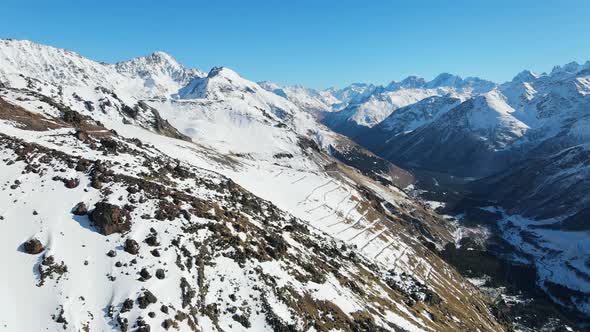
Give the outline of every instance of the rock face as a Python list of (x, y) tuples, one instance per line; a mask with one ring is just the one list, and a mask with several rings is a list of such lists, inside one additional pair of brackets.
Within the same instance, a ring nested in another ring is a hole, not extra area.
[(36, 255), (40, 253), (44, 250), (44, 248), (42, 244), (38, 239), (34, 238), (33, 238), (23, 244), (23, 248), (25, 252), (32, 255)]
[(123, 233), (130, 230), (131, 225), (129, 212), (115, 205), (104, 202), (100, 202), (95, 205), (95, 208), (90, 215), (90, 218), (101, 234), (108, 235), (115, 233)]

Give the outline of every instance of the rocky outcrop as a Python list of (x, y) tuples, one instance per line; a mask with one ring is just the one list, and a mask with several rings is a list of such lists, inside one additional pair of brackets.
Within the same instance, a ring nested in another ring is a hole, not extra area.
[(95, 205), (94, 210), (90, 213), (90, 218), (93, 223), (101, 234), (108, 235), (115, 233), (123, 233), (129, 231), (131, 226), (131, 218), (129, 212), (115, 205), (104, 202), (100, 202)]

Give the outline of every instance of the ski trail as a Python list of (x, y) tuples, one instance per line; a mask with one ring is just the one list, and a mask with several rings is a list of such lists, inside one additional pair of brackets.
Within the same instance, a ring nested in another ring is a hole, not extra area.
[[(338, 211), (340, 206), (345, 200), (351, 196), (351, 194), (350, 189), (348, 193), (348, 194), (341, 199), (333, 209), (333, 212), (316, 220), (316, 222), (319, 221), (323, 220), (327, 218), (337, 214)], [(338, 223), (340, 223), (339, 221)]]
[(360, 201), (356, 203), (357, 204), (353, 206), (347, 213), (343, 218), (345, 220), (347, 219), (350, 214), (360, 203)]
[(392, 240), (386, 244), (373, 258), (373, 259), (377, 259), (382, 253), (392, 245), (398, 241), (396, 240)]
[(297, 205), (301, 205), (302, 204), (306, 201), (313, 195), (315, 191), (332, 183), (333, 181), (334, 180), (329, 180), (329, 181), (319, 186), (314, 188), (304, 199), (297, 204)]
[(377, 234), (370, 239), (369, 240), (367, 243), (360, 248), (361, 251), (366, 247), (373, 241), (379, 237), (382, 234), (387, 231), (387, 228), (384, 228), (384, 229), (378, 232), (377, 233)]
[(408, 249), (408, 247), (405, 247), (401, 254), (394, 259), (393, 266), (393, 272), (395, 272), (396, 267), (397, 269), (397, 264), (398, 260), (404, 256)]
[(341, 186), (339, 185), (333, 189), (330, 190), (324, 193), (323, 200), (326, 201), (327, 195), (341, 188)]
[(371, 228), (378, 222), (380, 221), (377, 219), (372, 223), (367, 226), (351, 238), (347, 241), (351, 241)]
[(337, 235), (342, 233), (347, 230), (353, 227), (359, 223), (364, 218), (367, 212), (366, 210), (365, 213), (355, 222), (344, 229), (335, 234), (337, 234)]
[(291, 183), (291, 184), (295, 184), (305, 179), (307, 177), (306, 175), (298, 179)]
[(327, 204), (325, 203), (322, 204), (316, 207), (305, 211), (307, 213), (309, 213), (325, 206), (327, 207)]
[(339, 224), (344, 223), (344, 221), (338, 221), (334, 223), (327, 226), (329, 228), (335, 226)]

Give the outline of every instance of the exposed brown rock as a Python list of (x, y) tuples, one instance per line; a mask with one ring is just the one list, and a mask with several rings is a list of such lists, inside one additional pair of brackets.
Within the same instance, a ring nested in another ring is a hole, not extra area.
[(123, 233), (129, 231), (131, 226), (129, 212), (115, 205), (104, 202), (100, 202), (95, 205), (95, 208), (90, 215), (90, 218), (101, 234), (105, 235), (109, 235), (113, 233)]
[(34, 238), (33, 238), (23, 244), (23, 248), (25, 252), (29, 254), (34, 255), (41, 253), (44, 249), (44, 248), (42, 244), (38, 239)]
[(76, 178), (71, 178), (73, 179), (68, 179), (64, 180), (64, 184), (66, 188), (72, 189), (77, 187), (79, 184), (79, 180)]
[(158, 301), (154, 294), (149, 291), (150, 290), (145, 290), (145, 291), (137, 300), (140, 308), (143, 309), (147, 308), (150, 304), (154, 304)]
[(139, 252), (139, 245), (136, 240), (130, 239), (126, 239), (124, 246), (124, 250), (129, 253), (133, 255), (137, 255)]
[(82, 215), (86, 215), (88, 212), (87, 208), (84, 202), (79, 202), (74, 208), (71, 212), (75, 215), (81, 216)]

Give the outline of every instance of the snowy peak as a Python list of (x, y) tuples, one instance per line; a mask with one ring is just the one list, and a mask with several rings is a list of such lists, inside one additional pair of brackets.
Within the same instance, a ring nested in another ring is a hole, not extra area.
[(214, 77), (223, 78), (229, 80), (243, 80), (236, 72), (226, 67), (215, 67), (210, 70), (210, 71), (207, 76), (209, 78), (216, 78)]
[(365, 98), (374, 92), (378, 87), (372, 84), (360, 83), (354, 83), (342, 89), (331, 88), (324, 91), (328, 92), (343, 103), (352, 103), (356, 101), (361, 100)]
[(174, 93), (183, 86), (189, 83), (190, 79), (194, 77), (203, 77), (205, 74), (197, 70), (190, 70), (181, 65), (171, 56), (161, 51), (157, 51), (147, 56), (135, 58), (115, 64), (114, 67), (118, 72), (124, 75), (128, 75), (134, 77), (139, 77), (145, 80), (145, 86), (149, 88), (155, 88), (166, 95)]
[(258, 85), (264, 89), (289, 100), (303, 110), (313, 114), (320, 112), (330, 112), (339, 107), (343, 102), (337, 98), (328, 90), (316, 90), (298, 85), (292, 86), (281, 86), (275, 83), (267, 81), (257, 83)]
[(426, 82), (424, 79), (416, 76), (409, 76), (400, 82), (399, 85), (394, 85), (397, 89), (402, 88), (421, 88), (425, 86)]
[(401, 108), (395, 111), (378, 125), (375, 129), (386, 131), (393, 135), (410, 132), (440, 116), (459, 104), (462, 100), (446, 95), (448, 96), (435, 96), (429, 97), (410, 105)]
[(171, 69), (175, 71), (179, 71), (185, 68), (177, 62), (173, 57), (166, 53), (161, 51), (157, 51), (149, 55), (143, 57), (139, 57), (118, 63), (117, 66), (124, 67), (128, 65), (132, 67), (139, 67), (143, 66), (156, 67)]
[(426, 85), (426, 86), (430, 88), (434, 88), (444, 86), (452, 86), (454, 87), (459, 86), (462, 82), (463, 84), (463, 79), (459, 76), (447, 73), (441, 73)]
[(120, 77), (113, 77), (112, 71), (105, 65), (85, 58), (74, 52), (49, 46), (38, 44), (25, 40), (4, 39), (0, 41), (0, 79), (4, 81), (11, 81), (11, 77), (22, 75), (51, 83), (61, 84), (82, 85), (86, 85), (88, 80), (92, 78), (101, 83), (106, 83), (111, 79), (118, 80)]
[(156, 63), (167, 63), (175, 66), (180, 67), (180, 66), (176, 60), (170, 55), (162, 51), (156, 51), (145, 58), (148, 59), (146, 60)]
[(194, 77), (188, 84), (179, 91), (178, 96), (182, 99), (191, 99), (208, 98), (223, 99), (231, 95), (235, 97), (242, 93), (252, 93), (258, 90), (263, 90), (255, 83), (244, 79), (231, 69), (224, 67), (213, 67), (205, 77)]
[(519, 83), (526, 82), (530, 82), (535, 80), (540, 77), (539, 75), (529, 70), (523, 70), (512, 79), (512, 82)]
[(514, 131), (515, 134), (521, 136), (528, 127), (527, 125), (513, 117), (514, 109), (508, 105), (504, 97), (496, 89), (488, 93), (474, 97), (469, 103), (473, 107), (466, 108), (466, 114), (471, 128), (475, 130), (482, 129), (486, 129), (503, 128)]
[(579, 64), (577, 61), (573, 61), (569, 63), (562, 66), (556, 66), (552, 69), (551, 74), (551, 75), (562, 74), (576, 74), (581, 71), (590, 68), (590, 61), (585, 61), (587, 62), (583, 64)]
[(116, 69), (120, 72), (139, 76), (144, 78), (155, 77), (162, 77), (166, 76), (179, 83), (188, 83), (188, 80), (193, 76), (204, 76), (205, 74), (197, 70), (189, 70), (177, 62), (173, 57), (166, 53), (161, 51), (157, 51), (147, 56), (135, 58), (115, 64)]
[(98, 62), (85, 58), (74, 52), (69, 51), (24, 40), (0, 39), (0, 81), (8, 82), (13, 87), (24, 87), (30, 84), (25, 81), (29, 78), (61, 87), (65, 86), (78, 89), (84, 87), (93, 89), (99, 87), (115, 91), (121, 96), (152, 97), (166, 97), (177, 92), (180, 88), (188, 83), (192, 77), (204, 76), (197, 70), (190, 70), (185, 68), (169, 55), (163, 52), (156, 52), (148, 56), (136, 58), (114, 64), (107, 64)]

